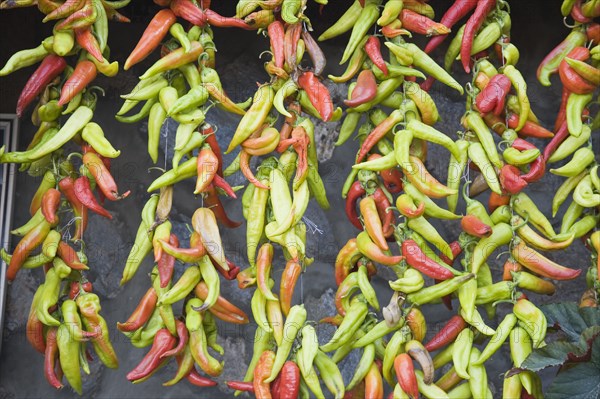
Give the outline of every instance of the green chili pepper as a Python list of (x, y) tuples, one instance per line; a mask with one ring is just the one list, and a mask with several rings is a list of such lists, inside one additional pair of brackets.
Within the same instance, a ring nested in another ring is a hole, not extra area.
[(513, 234), (511, 226), (505, 223), (500, 223), (493, 226), (493, 230), (491, 235), (480, 240), (475, 247), (471, 260), (471, 273), (477, 273), (479, 269), (492, 253), (499, 247), (507, 244), (512, 240)]
[(332, 25), (323, 33), (319, 36), (318, 40), (323, 41), (339, 36), (353, 28), (354, 25), (362, 11), (363, 8), (359, 0), (355, 0), (345, 13), (341, 16), (337, 22)]
[[(493, 136), (479, 113), (470, 110), (464, 117), (464, 122), (467, 128), (474, 132), (479, 140), (483, 149), (489, 160), (493, 165), (500, 168), (504, 165), (497, 151)], [(486, 171), (482, 169), (482, 173), (486, 176)], [(521, 118), (525, 121), (527, 119)]]
[[(301, 347), (298, 351), (296, 360), (300, 368), (303, 379), (307, 386), (317, 399), (326, 399), (322, 391), (320, 383), (320, 379), (318, 378), (314, 368), (312, 365), (306, 365), (302, 363), (303, 353), (302, 353), (304, 349)], [(302, 372), (302, 370), (308, 370), (308, 372)]]
[(458, 191), (457, 193), (450, 195), (446, 198), (449, 210), (455, 213), (459, 196), (458, 192), (462, 175), (467, 164), (468, 159), (468, 155), (467, 153), (469, 145), (468, 141), (461, 139), (454, 143), (455, 144), (460, 154), (458, 158), (451, 154), (448, 166), (448, 170), (447, 187)]
[(404, 181), (403, 184), (404, 191), (418, 204), (423, 203), (425, 204), (425, 215), (435, 218), (451, 220), (460, 219), (462, 216), (456, 214), (452, 211), (447, 210), (442, 208), (438, 205), (430, 198), (419, 191), (415, 186), (411, 184), (407, 181)]
[(582, 135), (583, 129), (583, 124), (581, 118), (581, 116), (586, 105), (591, 101), (592, 101), (593, 95), (592, 93), (586, 94), (581, 94), (571, 93), (568, 98), (566, 110), (567, 122), (569, 133), (573, 136), (578, 137)]
[(464, 379), (470, 379), (467, 369), (469, 364), (470, 355), (474, 337), (473, 331), (469, 328), (465, 328), (459, 333), (454, 342), (452, 354), (452, 359), (457, 375)]
[(60, 324), (57, 333), (57, 340), (60, 363), (64, 374), (72, 388), (80, 395), (82, 394), (82, 383), (80, 371), (80, 358), (79, 354), (81, 347), (78, 341), (72, 339), (70, 327), (65, 324)]
[(426, 219), (422, 216), (420, 216), (416, 218), (409, 218), (407, 222), (407, 226), (412, 230), (413, 230), (437, 248), (445, 255), (451, 259), (455, 258), (449, 245), (438, 232), (436, 228)]
[(229, 153), (237, 146), (246, 139), (261, 126), (267, 116), (272, 108), (275, 92), (272, 86), (267, 84), (260, 87), (255, 94), (253, 100), (253, 104), (242, 118), (234, 135), (225, 153)]
[(549, 237), (554, 237), (556, 234), (551, 224), (547, 218), (538, 208), (531, 198), (525, 193), (521, 192), (515, 196), (512, 204), (513, 208), (517, 214), (527, 220)]
[(454, 292), (464, 283), (469, 280), (475, 278), (475, 274), (471, 273), (449, 279), (435, 285), (423, 288), (423, 289), (415, 293), (408, 294), (407, 299), (416, 305), (425, 304), (434, 301)]
[(365, 3), (365, 4), (354, 24), (350, 38), (342, 56), (340, 63), (340, 65), (344, 64), (354, 52), (365, 35), (372, 25), (375, 23), (379, 16), (378, 4), (373, 2)]
[(150, 186), (148, 187), (147, 192), (151, 192), (159, 189), (163, 187), (172, 185), (183, 180), (193, 177), (197, 175), (197, 157), (192, 157), (178, 166), (177, 170), (172, 169), (164, 173), (152, 182)]
[(170, 290), (158, 298), (157, 305), (170, 305), (186, 297), (195, 287), (201, 279), (201, 274), (199, 266), (189, 266), (184, 272), (178, 281), (173, 286)]
[(457, 33), (452, 40), (446, 52), (444, 59), (444, 69), (447, 71), (451, 71), (452, 65), (459, 55), (466, 25), (462, 25), (457, 32)]
[(335, 145), (339, 146), (345, 143), (355, 131), (362, 116), (362, 113), (347, 113), (345, 118), (341, 125), (339, 134)]
[(351, 340), (355, 333), (360, 327), (367, 315), (368, 311), (368, 307), (364, 301), (356, 297), (352, 302), (342, 322), (328, 343), (321, 346), (321, 351), (328, 352), (337, 349), (350, 340)]
[(43, 292), (42, 296), (36, 310), (37, 318), (44, 324), (48, 326), (58, 326), (62, 324), (53, 316), (49, 313), (49, 309), (58, 302), (60, 291), (61, 279), (54, 268), (52, 268), (46, 273)]
[(508, 338), (512, 330), (515, 326), (517, 322), (517, 317), (513, 313), (509, 313), (498, 326), (495, 333), (490, 340), (487, 345), (481, 353), (478, 359), (472, 363), (476, 365), (481, 365), (493, 355), (502, 345)]
[(315, 358), (315, 364), (320, 374), (322, 380), (333, 395), (335, 399), (341, 399), (344, 397), (345, 391), (344, 383), (342, 375), (336, 363), (331, 360), (326, 354), (319, 350)]
[(575, 188), (579, 183), (579, 182), (588, 174), (584, 171), (575, 176), (572, 176), (565, 180), (561, 185), (556, 191), (552, 203), (552, 216), (555, 217), (560, 207)]
[(270, 377), (265, 382), (271, 382), (275, 380), (279, 374), (289, 355), (297, 335), (306, 320), (307, 314), (303, 304), (299, 305), (295, 305), (291, 308), (284, 325), (284, 338), (282, 343), (278, 348)]

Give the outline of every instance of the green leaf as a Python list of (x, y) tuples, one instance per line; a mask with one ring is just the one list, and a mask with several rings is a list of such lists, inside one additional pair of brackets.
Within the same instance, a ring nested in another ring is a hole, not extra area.
[(589, 327), (590, 326), (600, 326), (600, 308), (596, 307), (586, 307), (582, 308), (579, 308), (579, 312)]
[(575, 354), (577, 357), (585, 354), (586, 350), (581, 348), (576, 344), (563, 341), (556, 341), (549, 344), (542, 348), (534, 350), (521, 365), (521, 368), (530, 370), (536, 372), (548, 367), (559, 366), (566, 362), (570, 354)]
[(578, 341), (582, 332), (589, 326), (581, 315), (580, 316), (578, 305), (574, 302), (567, 302), (544, 305), (540, 307), (547, 319), (548, 326), (554, 326), (558, 328), (568, 335), (571, 341)]
[(600, 395), (600, 370), (593, 363), (578, 363), (573, 367), (560, 372), (556, 377), (545, 395), (546, 399), (562, 399), (566, 398), (577, 399), (583, 399), (598, 398)]
[(592, 350), (591, 363), (596, 366), (597, 369), (600, 374), (600, 336), (596, 336), (592, 345)]

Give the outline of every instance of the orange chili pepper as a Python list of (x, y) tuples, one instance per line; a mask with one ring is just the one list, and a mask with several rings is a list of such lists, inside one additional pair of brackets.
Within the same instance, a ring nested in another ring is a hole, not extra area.
[(364, 398), (375, 399), (383, 399), (384, 395), (383, 380), (379, 369), (376, 362), (373, 362), (370, 367), (364, 380)]
[(252, 156), (242, 149), (240, 152), (240, 169), (242, 173), (250, 183), (254, 184), (257, 188), (269, 189), (269, 187), (264, 185), (257, 179), (252, 171), (251, 171), (249, 163)]
[(383, 250), (390, 250), (383, 232), (383, 226), (378, 214), (376, 205), (373, 197), (367, 196), (360, 201), (359, 205), (365, 229), (375, 244)]
[[(216, 303), (208, 310), (216, 316), (219, 317), (217, 314), (227, 314), (236, 321), (236, 324), (245, 324), (249, 322), (248, 316), (243, 311), (223, 297), (219, 296)], [(204, 301), (208, 295), (208, 287), (204, 281), (199, 282), (194, 290), (196, 296)]]
[(279, 68), (283, 68), (285, 63), (284, 46), (285, 31), (283, 23), (280, 21), (271, 22), (267, 28), (268, 35), (270, 40), (271, 50), (273, 53), (273, 57), (275, 66)]
[(93, 34), (90, 28), (83, 29), (75, 29), (75, 39), (78, 44), (101, 63), (105, 60), (100, 49), (99, 43)]
[(302, 272), (302, 268), (298, 262), (292, 259), (287, 262), (281, 278), (280, 291), (280, 296), (279, 300), (283, 314), (287, 317), (291, 307), (291, 303), (296, 284), (299, 277)]
[(116, 327), (123, 332), (131, 332), (136, 330), (143, 326), (150, 318), (154, 310), (159, 297), (153, 287), (150, 287), (142, 298), (135, 309), (126, 322), (122, 323), (118, 322)]
[(116, 183), (109, 170), (101, 159), (96, 153), (88, 152), (83, 155), (83, 162), (96, 181), (97, 185), (108, 200), (114, 201), (126, 198), (130, 194), (130, 190), (121, 195), (119, 195)]
[(510, 195), (498, 194), (494, 192), (491, 192), (490, 195), (488, 202), (488, 208), (489, 212), (492, 212), (499, 207), (504, 205), (508, 205), (510, 202)]
[(275, 361), (275, 352), (268, 350), (263, 352), (259, 359), (253, 374), (254, 379), (253, 380), (255, 394), (257, 398), (266, 399), (271, 399), (272, 397), (270, 390), (270, 383), (264, 381), (269, 378)]
[(298, 79), (298, 85), (306, 92), (311, 103), (318, 112), (322, 120), (326, 122), (330, 120), (334, 111), (330, 93), (327, 87), (319, 81), (318, 77), (312, 72), (309, 71), (302, 73)]
[(156, 49), (168, 32), (170, 28), (176, 21), (176, 15), (169, 9), (163, 9), (158, 11), (149, 23), (137, 44), (125, 62), (124, 66), (124, 70), (128, 70), (132, 66), (142, 61), (143, 60)]
[(481, 238), (490, 236), (492, 232), (492, 228), (479, 219), (477, 216), (468, 214), (464, 216), (461, 220), (461, 226), (464, 231), (469, 234), (476, 237)]
[(372, 71), (368, 69), (361, 71), (357, 79), (356, 85), (351, 94), (350, 99), (344, 100), (345, 104), (350, 107), (355, 107), (370, 101), (374, 99), (377, 93), (377, 83), (374, 75)]
[(418, 392), (418, 386), (413, 363), (411, 357), (405, 353), (397, 355), (394, 361), (394, 367), (398, 381), (403, 391), (408, 394), (410, 398), (417, 399), (419, 395)]
[(6, 278), (10, 281), (14, 280), (18, 271), (34, 249), (42, 243), (50, 231), (52, 225), (45, 220), (44, 220), (27, 233), (18, 243), (14, 251), (6, 271)]
[(83, 60), (78, 62), (72, 74), (63, 85), (60, 97), (58, 101), (58, 105), (65, 105), (78, 94), (82, 92), (96, 77), (97, 73), (97, 68), (93, 62), (87, 60)]
[(210, 147), (207, 145), (202, 147), (197, 156), (197, 179), (194, 194), (198, 194), (204, 191), (209, 184), (212, 183), (213, 179), (217, 172), (218, 168), (218, 159)]
[(256, 268), (257, 284), (258, 288), (267, 300), (274, 301), (278, 299), (274, 295), (269, 286), (269, 282), (273, 256), (273, 246), (269, 243), (265, 243), (259, 249), (256, 261)]
[(56, 225), (59, 220), (56, 214), (57, 210), (60, 205), (61, 195), (60, 191), (53, 188), (48, 189), (42, 196), (41, 211), (48, 223)]
[(399, 18), (404, 28), (414, 33), (430, 36), (439, 35), (445, 35), (450, 33), (450, 29), (441, 23), (436, 22), (425, 16), (408, 9), (403, 9), (400, 14)]
[(335, 274), (336, 284), (339, 286), (345, 279), (355, 266), (357, 261), (363, 256), (358, 249), (356, 239), (351, 237), (347, 242), (340, 250), (336, 258), (335, 265)]

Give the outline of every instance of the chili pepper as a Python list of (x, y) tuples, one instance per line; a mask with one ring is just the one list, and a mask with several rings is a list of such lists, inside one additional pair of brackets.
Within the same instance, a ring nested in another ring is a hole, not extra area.
[[(355, 21), (350, 38), (342, 56), (340, 63), (340, 65), (345, 63), (357, 48), (361, 40), (365, 35), (371, 26), (375, 23), (379, 16), (379, 11), (377, 5), (374, 3), (367, 3), (362, 10)], [(321, 35), (320, 40), (323, 40)]]
[(557, 72), (559, 67), (560, 63), (569, 52), (574, 48), (579, 46), (583, 46), (587, 38), (584, 32), (578, 29), (573, 29), (565, 39), (542, 60), (537, 70), (537, 79), (545, 86), (550, 86), (550, 75)]
[(581, 273), (581, 270), (570, 269), (553, 262), (529, 247), (521, 240), (518, 239), (511, 252), (515, 260), (524, 267), (542, 276), (558, 280), (567, 280), (575, 278)]
[[(359, 75), (357, 79), (357, 84), (353, 90), (349, 100), (344, 100), (345, 104), (350, 107), (354, 107), (368, 102), (374, 99), (377, 93), (377, 86), (375, 77), (370, 70), (364, 70)], [(356, 116), (350, 116), (353, 114), (348, 114), (347, 117), (356, 118)], [(356, 115), (360, 118), (360, 115)]]
[(368, 308), (366, 304), (360, 300), (356, 299), (351, 302), (351, 303), (342, 322), (328, 343), (321, 346), (320, 350), (327, 352), (337, 349), (350, 341), (364, 320), (368, 312)]
[(322, 84), (314, 73), (309, 71), (310, 72), (304, 72), (298, 79), (298, 85), (306, 92), (311, 103), (317, 110), (322, 120), (326, 122), (332, 119), (333, 111), (333, 104), (330, 97), (329, 91), (326, 86)]
[(365, 51), (367, 55), (374, 65), (382, 71), (386, 77), (389, 73), (386, 63), (381, 53), (381, 45), (378, 36), (370, 36), (367, 40), (364, 46)]
[(101, 309), (98, 295), (91, 293), (81, 293), (76, 300), (82, 319), (83, 324), (88, 331), (91, 330), (98, 333), (98, 336), (92, 339), (92, 344), (98, 357), (106, 367), (113, 368), (118, 368), (118, 361), (110, 340), (108, 327), (105, 320), (98, 314)]
[(426, 349), (430, 352), (437, 350), (447, 345), (455, 340), (455, 339), (462, 330), (466, 328), (466, 323), (464, 319), (459, 315), (455, 315), (446, 323), (442, 329), (424, 345)]
[(49, 54), (42, 44), (34, 48), (23, 50), (17, 52), (10, 57), (2, 69), (0, 69), (0, 76), (5, 76), (18, 70), (35, 64), (41, 61)]
[(423, 217), (417, 217), (408, 219), (407, 224), (408, 228), (412, 230), (417, 233), (431, 243), (437, 248), (445, 255), (450, 258), (454, 257), (453, 256), (451, 248), (449, 246), (433, 226)]
[(82, 384), (80, 372), (80, 362), (79, 358), (80, 344), (72, 338), (69, 328), (66, 324), (60, 324), (56, 333), (56, 339), (59, 355), (59, 359), (62, 370), (69, 383), (74, 390), (81, 395), (82, 391)]
[(56, 214), (57, 210), (60, 205), (61, 195), (60, 191), (53, 188), (49, 188), (43, 195), (40, 209), (46, 220), (46, 221), (52, 225), (56, 225), (59, 220)]
[(275, 65), (279, 68), (283, 68), (285, 63), (284, 48), (284, 39), (285, 33), (283, 23), (280, 21), (275, 21), (270, 23), (267, 29), (269, 37)]
[(431, 302), (444, 296), (454, 292), (459, 287), (467, 281), (475, 277), (475, 274), (466, 274), (443, 281), (440, 283), (430, 287), (426, 287), (415, 293), (411, 293), (407, 295), (407, 299), (411, 302), (419, 305)]
[(132, 371), (127, 374), (127, 379), (130, 381), (135, 381), (144, 378), (154, 371), (160, 364), (161, 355), (175, 346), (176, 342), (176, 338), (171, 335), (167, 329), (160, 329), (156, 334), (153, 341), (152, 347), (142, 360)]
[(297, 67), (297, 55), (298, 43), (300, 39), (302, 30), (301, 24), (297, 23), (289, 25), (285, 32), (284, 41), (284, 51), (285, 65), (288, 70), (295, 70)]
[(324, 41), (338, 36), (352, 29), (358, 17), (361, 13), (363, 8), (359, 0), (355, 0), (345, 13), (340, 17), (338, 21), (329, 27), (318, 39), (320, 41)]
[[(474, 9), (477, 3), (469, 0), (460, 0), (454, 2), (441, 18), (440, 23), (450, 29), (460, 20), (472, 10)], [(436, 36), (430, 39), (425, 48), (425, 53), (430, 53), (444, 41), (447, 35), (439, 35), (441, 36)]]
[(63, 85), (61, 92), (61, 96), (58, 101), (58, 105), (62, 105), (66, 104), (70, 101), (95, 79), (97, 72), (96, 66), (93, 62), (86, 60), (78, 62), (73, 72)]
[(490, 0), (491, 1), (478, 1), (472, 16), (468, 20), (465, 26), (465, 30), (463, 35), (460, 52), (461, 60), (465, 72), (470, 73), (469, 61), (475, 35), (485, 21), (487, 16), (495, 6), (495, 2)]
[(273, 351), (267, 350), (261, 354), (254, 370), (254, 376), (253, 380), (254, 390), (257, 397), (268, 399), (271, 398), (270, 385), (267, 380), (272, 373), (273, 368), (276, 357), (276, 355)]
[(419, 395), (416, 376), (413, 363), (411, 357), (406, 353), (402, 353), (397, 355), (394, 361), (394, 368), (398, 382), (403, 391), (411, 398), (418, 398)]
[(224, 17), (219, 14), (208, 8), (203, 11), (206, 17), (207, 21), (211, 26), (222, 27), (234, 27), (249, 30), (255, 29), (241, 19), (233, 17)]
[(282, 399), (293, 399), (298, 397), (300, 386), (300, 370), (298, 366), (292, 361), (286, 361), (280, 373), (279, 378), (279, 388), (278, 397)]
[(358, 217), (358, 214), (356, 210), (356, 203), (360, 197), (367, 193), (359, 182), (357, 180), (352, 186), (346, 198), (346, 204), (345, 208), (348, 219), (357, 229), (362, 230), (363, 227)]
[(50, 231), (52, 225), (45, 220), (43, 220), (23, 237), (16, 246), (6, 271), (6, 276), (9, 281), (12, 281), (32, 251), (38, 246), (43, 243), (44, 240)]
[(260, 86), (255, 94), (253, 100), (253, 104), (243, 117), (225, 153), (229, 153), (238, 145), (245, 140), (262, 125), (264, 121), (271, 109), (275, 92), (271, 85), (266, 85)]
[(600, 78), (597, 76), (600, 72), (598, 69), (580, 60), (568, 57), (567, 56), (564, 60), (575, 72), (583, 78), (596, 86), (600, 85)]
[(55, 370), (56, 361), (59, 354), (58, 352), (57, 337), (57, 327), (52, 327), (48, 329), (46, 336), (46, 346), (44, 354), (45, 355), (44, 362), (44, 374), (49, 384), (56, 389), (60, 389), (64, 386), (61, 381), (57, 376)]
[(407, 269), (402, 277), (394, 281), (389, 282), (390, 287), (395, 291), (406, 293), (409, 293), (419, 291), (424, 285), (424, 280), (420, 272), (415, 269)]
[(377, 212), (377, 209), (374, 198), (369, 196), (364, 198), (360, 201), (360, 207), (361, 213), (365, 227), (365, 229), (373, 241), (384, 251), (389, 249), (383, 231), (382, 223)]
[[(559, 73), (561, 81), (566, 89), (575, 94), (587, 94), (591, 93), (595, 90), (596, 86), (585, 79), (580, 75), (564, 60), (560, 62)], [(577, 47), (568, 54), (567, 57), (583, 60), (589, 58), (589, 49), (582, 47)], [(584, 55), (580, 54), (580, 49), (583, 49)]]
[(35, 293), (31, 304), (26, 326), (26, 337), (31, 346), (40, 353), (44, 353), (48, 350), (47, 345), (50, 345), (50, 329), (47, 334), (46, 341), (44, 341), (44, 325), (37, 316), (37, 311), (38, 305), (44, 293), (44, 286), (40, 285)]
[(489, 82), (481, 92), (476, 96), (476, 105), (481, 114), (492, 112), (496, 115), (500, 115), (504, 111), (505, 101), (511, 87), (511, 81), (505, 74), (497, 74), (491, 78)]
[(363, 64), (367, 58), (367, 54), (364, 50), (364, 45), (369, 37), (364, 37), (357, 47), (352, 56), (344, 73), (339, 77), (331, 75), (328, 75), (329, 79), (336, 83), (346, 82), (352, 79), (361, 69)]
[(83, 162), (86, 167), (94, 178), (97, 185), (105, 196), (110, 200), (115, 201), (125, 198), (129, 195), (130, 191), (125, 192), (121, 195), (119, 195), (117, 186), (109, 170), (100, 157), (96, 153), (88, 152), (83, 155)]
[(525, 299), (519, 299), (513, 307), (513, 312), (519, 321), (521, 321), (520, 325), (528, 334), (532, 338), (534, 348), (538, 348), (543, 345), (543, 341), (546, 334), (546, 324), (547, 324), (545, 315), (532, 303)]
[(326, 60), (325, 55), (322, 50), (314, 39), (308, 31), (302, 30), (302, 38), (305, 44), (307, 50), (312, 62), (314, 70), (314, 73), (318, 76), (322, 75), (326, 65)]
[(184, 272), (178, 281), (165, 293), (158, 298), (158, 305), (170, 305), (184, 298), (193, 290), (200, 280), (201, 276), (200, 270), (198, 266), (189, 266)]
[(431, 277), (437, 279), (444, 280), (454, 277), (451, 271), (445, 268), (427, 256), (413, 239), (409, 239), (402, 242), (402, 253), (405, 258), (408, 265)]
[(17, 108), (16, 110), (17, 116), (21, 117), (25, 110), (33, 101), (46, 87), (52, 80), (62, 73), (66, 66), (66, 61), (61, 57), (51, 54), (49, 54), (43, 59), (41, 64), (31, 76), (24, 87), (17, 102)]
[(226, 384), (229, 388), (237, 390), (237, 391), (250, 392), (254, 393), (254, 386), (252, 382), (234, 381), (226, 381)]
[(450, 29), (441, 23), (436, 22), (427, 17), (408, 9), (402, 9), (399, 15), (399, 20), (401, 21), (404, 28), (411, 32), (428, 36), (445, 35), (449, 33)]
[(362, 254), (370, 259), (374, 261), (385, 265), (390, 266), (396, 265), (401, 262), (405, 258), (402, 256), (396, 256), (390, 255), (388, 251), (383, 251), (370, 239), (369, 235), (365, 232), (361, 232), (357, 237), (357, 247)]
[(479, 238), (488, 237), (492, 232), (492, 228), (488, 225), (482, 222), (477, 216), (473, 215), (465, 215), (461, 220), (461, 225), (464, 231), (471, 235)]
[(280, 291), (280, 296), (279, 300), (283, 313), (287, 316), (289, 312), (291, 307), (291, 303), (293, 294), (296, 283), (302, 271), (302, 269), (299, 263), (293, 260), (289, 260), (286, 264), (286, 266), (282, 275)]
[(92, 190), (88, 177), (84, 176), (81, 176), (75, 180), (74, 185), (75, 194), (77, 198), (86, 208), (90, 209), (95, 212), (102, 216), (112, 219), (112, 215), (104, 208), (100, 205), (94, 196)]
[(89, 268), (81, 260), (77, 252), (70, 246), (64, 241), (59, 241), (57, 249), (57, 253), (58, 257), (66, 263), (71, 269), (76, 270), (86, 270)]
[(131, 332), (136, 330), (141, 327), (147, 322), (155, 308), (158, 298), (156, 291), (151, 287), (142, 298), (134, 311), (127, 321), (123, 323), (117, 323), (117, 327), (120, 331)]

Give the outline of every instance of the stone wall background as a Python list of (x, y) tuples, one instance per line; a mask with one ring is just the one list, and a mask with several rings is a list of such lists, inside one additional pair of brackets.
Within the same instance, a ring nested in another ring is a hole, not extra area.
[[(118, 96), (134, 86), (138, 75), (157, 58), (152, 58), (113, 79), (98, 78), (97, 83), (107, 90), (107, 96), (99, 101), (94, 120), (100, 124), (115, 147), (122, 150), (122, 155), (112, 165), (119, 187), (132, 190), (132, 195), (122, 202), (106, 204), (114, 216), (112, 222), (92, 214), (86, 237), (91, 269), (88, 276), (102, 300), (103, 314), (111, 326), (126, 319), (149, 285), (148, 273), (152, 266), (149, 260), (144, 263), (136, 277), (124, 287), (119, 286), (120, 275), (140, 220), (139, 212), (147, 198), (146, 187), (158, 174), (146, 171), (152, 166), (146, 151), (146, 127), (143, 123), (128, 125), (117, 122), (113, 116), (122, 103)], [(307, 253), (316, 259), (299, 284), (296, 301), (305, 301), (311, 321), (334, 313), (333, 298), (335, 288), (332, 265), (339, 248), (357, 232), (345, 218), (340, 192), (356, 151), (356, 143), (350, 142), (331, 153), (338, 125), (318, 126), (321, 164), (320, 171), (327, 187), (332, 209), (324, 213), (312, 200), (305, 216), (319, 227), (308, 234)], [(68, 387), (58, 392), (48, 386), (42, 375), (43, 359), (28, 344), (25, 337), (25, 325), (32, 295), (43, 277), (40, 270), (21, 273), (9, 287), (0, 365), (0, 398), (57, 398), (78, 397)], [(522, 53), (518, 68), (526, 75), (532, 107), (546, 126), (552, 126), (560, 98), (559, 84), (544, 89), (535, 78), (537, 63), (568, 33), (559, 11), (561, 1), (528, 0), (523, 2), (511, 1), (513, 41)], [(170, 364), (145, 383), (135, 386), (126, 381), (125, 374), (137, 364), (146, 350), (134, 348), (114, 327), (110, 333), (121, 363), (118, 370), (109, 370), (91, 362), (92, 375), (84, 377), (85, 398), (232, 398), (231, 391), (218, 388), (201, 389), (184, 382), (170, 388), (160, 385), (175, 373), (175, 363)], [(267, 78), (257, 54), (268, 49), (268, 40), (253, 33), (215, 28), (215, 40), (218, 48), (217, 67), (225, 88), (235, 100), (242, 101), (253, 94), (256, 82), (263, 82)], [(34, 47), (50, 33), (51, 27), (42, 25), (38, 10), (22, 9), (0, 12), (0, 65), (19, 49)], [(218, 382), (242, 378), (251, 355), (254, 324), (241, 327), (219, 323), (220, 343), (225, 347), (225, 370)], [(133, 22), (127, 26), (111, 23), (109, 41), (113, 59), (123, 62), (158, 8), (150, 2), (135, 1), (123, 11)], [(464, 99), (437, 83), (432, 91), (443, 120), (436, 127), (450, 134), (460, 129), (459, 120), (464, 110)], [(192, 194), (192, 181), (177, 185), (172, 215), (177, 236), (186, 237), (185, 225), (200, 202)], [(13, 225), (18, 226), (27, 221), (29, 202), (39, 181), (20, 172), (17, 177)], [(31, 67), (0, 80), (0, 112), (12, 113), (21, 88), (32, 71)], [(245, 226), (234, 230), (222, 229), (223, 240), (228, 257), (242, 267), (248, 266), (245, 257)], [(320, 18), (315, 11), (318, 7), (311, 3), (311, 20), (317, 36), (347, 8), (349, 1), (331, 0)], [(528, 192), (546, 214), (550, 211), (551, 196), (563, 180), (547, 175), (542, 181), (530, 187)], [(578, 299), (586, 283), (582, 276), (573, 282), (557, 282), (558, 291), (553, 298), (531, 295), (536, 303)], [(218, 126), (221, 146), (227, 144), (238, 122), (237, 117), (212, 109), (208, 121)], [(576, 268), (587, 268), (589, 255), (578, 241), (569, 249), (552, 255), (555, 260)], [(511, 366), (507, 351), (500, 351), (488, 364), (488, 376), (496, 394), (502, 388), (502, 371)], [(250, 314), (251, 290), (240, 291), (235, 282), (221, 281), (223, 294)], [(324, 43), (323, 48), (329, 59), (328, 73), (341, 72), (337, 64), (348, 37), (344, 36)], [(447, 154), (432, 144), (427, 165), (438, 178), (445, 179)], [(449, 313), (440, 305), (424, 307), (431, 335), (448, 319)], [(387, 303), (391, 294), (387, 281), (392, 274), (380, 267), (380, 274), (373, 280), (381, 303)], [(21, 123), (19, 140), (22, 145), (28, 143), (34, 131), (26, 116)], [(460, 228), (457, 222), (435, 224), (448, 239), (456, 237)], [(342, 365), (345, 378), (350, 379), (361, 353), (353, 353)], [(234, 1), (213, 1), (215, 9), (225, 15), (233, 15)], [(243, 220), (239, 202), (224, 200), (232, 219)], [(279, 277), (285, 263), (279, 251), (274, 266), (275, 279)], [(440, 18), (451, 2), (431, 1)], [(321, 343), (334, 332), (330, 326), (318, 326)], [(497, 281), (504, 256), (499, 261), (490, 263)], [(339, 102), (346, 91), (344, 87), (330, 87)], [(543, 371), (544, 385), (548, 384), (556, 370)], [(173, 131), (164, 132), (163, 145), (173, 139)], [(497, 318), (502, 317), (511, 307), (500, 305)], [(455, 73), (464, 83), (469, 78), (455, 67)], [(234, 185), (244, 181), (240, 174), (229, 179)], [(560, 214), (552, 223), (558, 228), (561, 218)], [(598, 149), (598, 135), (596, 131), (594, 145)], [(160, 156), (159, 165), (164, 162), (164, 153)], [(443, 58), (442, 50), (435, 55)]]

